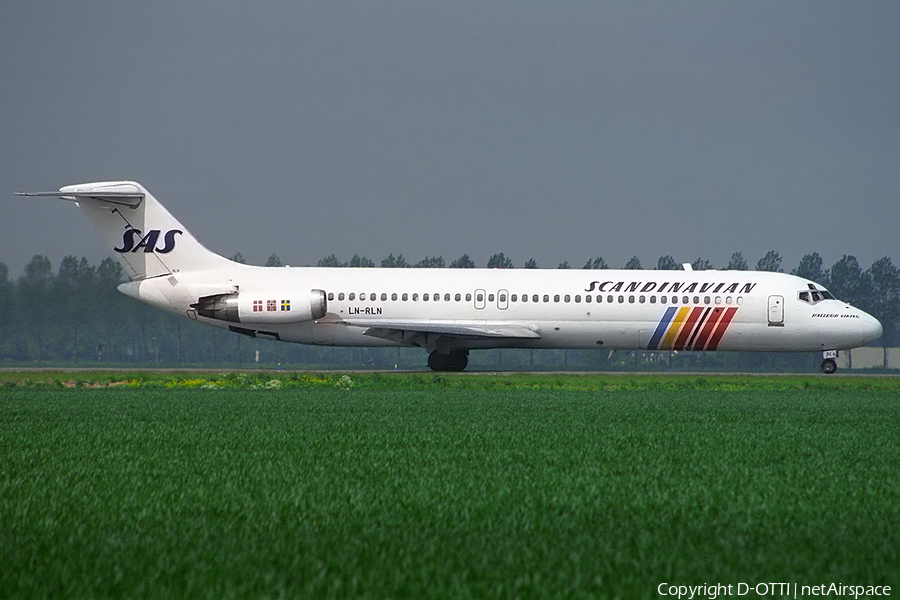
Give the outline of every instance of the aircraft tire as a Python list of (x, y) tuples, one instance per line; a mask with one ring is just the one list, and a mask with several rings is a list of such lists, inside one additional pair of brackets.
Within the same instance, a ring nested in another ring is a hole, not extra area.
[(448, 366), (446, 370), (450, 371), (459, 372), (463, 371), (466, 367), (468, 361), (466, 351), (450, 351)]
[(434, 371), (440, 372), (441, 371), (447, 371), (450, 363), (450, 356), (445, 354), (439, 353), (438, 351), (434, 351), (429, 354), (428, 361), (428, 366)]
[(837, 368), (836, 362), (832, 359), (825, 359), (822, 363), (820, 368), (823, 373), (828, 374), (832, 374), (836, 372)]

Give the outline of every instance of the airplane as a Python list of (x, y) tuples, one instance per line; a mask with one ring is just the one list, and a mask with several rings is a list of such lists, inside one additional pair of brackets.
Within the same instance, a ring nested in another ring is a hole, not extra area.
[(103, 237), (131, 280), (117, 287), (124, 294), (175, 315), (250, 337), (324, 346), (420, 347), (428, 351), (428, 366), (435, 371), (463, 371), (471, 350), (491, 348), (525, 348), (634, 350), (823, 352), (822, 372), (835, 373), (837, 351), (865, 345), (882, 337), (882, 326), (876, 318), (836, 298), (816, 282), (779, 272), (693, 270), (686, 264), (683, 271), (623, 270), (557, 270), (377, 268), (261, 267), (236, 263), (207, 249), (142, 186), (134, 181), (111, 181), (70, 185), (53, 192), (18, 193), (23, 196), (53, 196), (74, 202)]

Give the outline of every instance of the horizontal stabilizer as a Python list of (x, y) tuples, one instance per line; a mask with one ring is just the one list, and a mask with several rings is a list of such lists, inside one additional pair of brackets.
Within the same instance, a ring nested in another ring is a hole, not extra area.
[(78, 186), (63, 187), (60, 191), (44, 192), (20, 192), (15, 195), (30, 197), (57, 197), (73, 201), (81, 199), (91, 199), (101, 203), (132, 208), (138, 207), (146, 195), (142, 190), (134, 189), (128, 189), (128, 186), (123, 186), (124, 189), (116, 189), (81, 191), (73, 188)]

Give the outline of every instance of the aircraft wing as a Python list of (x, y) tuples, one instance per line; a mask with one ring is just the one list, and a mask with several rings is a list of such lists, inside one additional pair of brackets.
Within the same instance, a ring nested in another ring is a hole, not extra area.
[(369, 319), (345, 319), (337, 323), (350, 326), (367, 328), (365, 335), (396, 341), (401, 338), (418, 335), (434, 335), (458, 338), (469, 338), (540, 339), (541, 336), (537, 327), (526, 323), (453, 320), (407, 320)]

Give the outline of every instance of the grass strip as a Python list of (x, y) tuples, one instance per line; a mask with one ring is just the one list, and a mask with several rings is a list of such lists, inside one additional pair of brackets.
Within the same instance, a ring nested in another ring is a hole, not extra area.
[(656, 597), (657, 584), (754, 581), (839, 582), (897, 586), (900, 569), (900, 398), (885, 390), (766, 390), (654, 389), (411, 389), (322, 388), (197, 389), (156, 387), (69, 388), (13, 386), (0, 389), (0, 596), (6, 598), (89, 597), (244, 598), (248, 597), (521, 598)]

